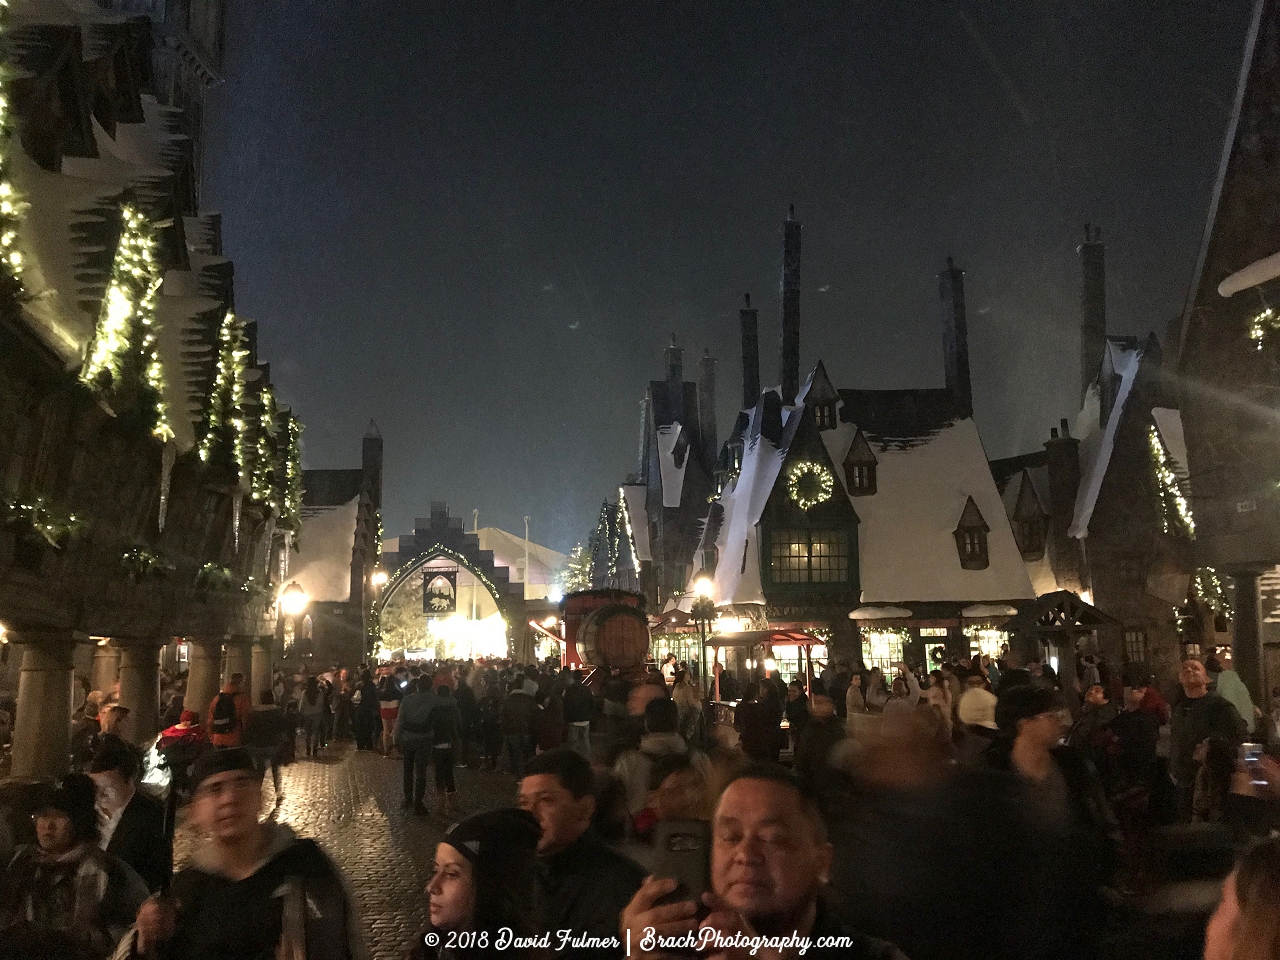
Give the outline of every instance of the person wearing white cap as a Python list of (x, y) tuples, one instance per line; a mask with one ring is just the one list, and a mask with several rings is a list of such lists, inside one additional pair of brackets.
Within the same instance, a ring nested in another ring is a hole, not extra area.
[(981, 765), (983, 755), (997, 735), (997, 724), (995, 718), (997, 697), (982, 686), (974, 685), (969, 687), (961, 697), (957, 707), (958, 718), (962, 726), (958, 751), (959, 762), (963, 765)]

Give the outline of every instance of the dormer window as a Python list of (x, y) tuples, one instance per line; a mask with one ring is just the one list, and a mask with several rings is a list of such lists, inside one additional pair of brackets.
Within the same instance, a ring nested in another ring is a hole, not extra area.
[(876, 494), (877, 484), (877, 460), (871, 447), (859, 429), (843, 464), (846, 488), (850, 496), (869, 496)]
[(824, 430), (835, 429), (837, 425), (837, 417), (835, 404), (823, 404), (815, 408), (815, 414), (817, 425), (820, 430)]
[(980, 570), (989, 568), (988, 538), (989, 528), (972, 497), (969, 497), (962, 513), (959, 524), (954, 532), (962, 568), (968, 570)]

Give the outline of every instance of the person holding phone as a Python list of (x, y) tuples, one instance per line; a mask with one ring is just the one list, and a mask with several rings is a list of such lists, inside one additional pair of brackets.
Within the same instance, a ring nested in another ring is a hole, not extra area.
[[(649, 875), (622, 913), (619, 930), (635, 956), (660, 956), (667, 952), (649, 936), (674, 937), (689, 934), (702, 938), (807, 936), (812, 944), (805, 956), (838, 956), (847, 960), (906, 960), (899, 948), (856, 932), (833, 913), (822, 894), (829, 877), (833, 851), (815, 801), (784, 768), (768, 764), (751, 765), (732, 779), (720, 798), (713, 817), (710, 859), (710, 890), (697, 900), (666, 901), (679, 885), (676, 878)], [(749, 947), (716, 949), (712, 938), (702, 956), (723, 960), (737, 960), (751, 956), (765, 960), (781, 960), (782, 950), (762, 948), (752, 954)], [(844, 937), (840, 946), (818, 946), (821, 938)]]

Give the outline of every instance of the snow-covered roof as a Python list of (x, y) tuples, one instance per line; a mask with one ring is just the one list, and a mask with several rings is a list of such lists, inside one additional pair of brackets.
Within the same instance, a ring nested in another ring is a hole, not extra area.
[(1165, 407), (1154, 407), (1151, 412), (1161, 439), (1172, 463), (1173, 471), (1180, 481), (1188, 481), (1189, 474), (1187, 447), (1179, 409)]
[[(859, 565), (863, 603), (889, 606), (914, 602), (1010, 601), (1035, 596), (1011, 530), (976, 427), (971, 419), (944, 419), (932, 391), (920, 391), (921, 403), (908, 403), (905, 391), (841, 391), (839, 425), (819, 433), (833, 463), (842, 465), (863, 424), (844, 420), (863, 412), (866, 425), (862, 432), (878, 463), (876, 494), (849, 498), (859, 520)], [(761, 434), (764, 401), (752, 413), (741, 471), (718, 499), (725, 512), (716, 542), (719, 556), (715, 579), (717, 604), (764, 603), (757, 535), (758, 525), (804, 411), (804, 404), (782, 409), (783, 429), (779, 444)], [(962, 569), (954, 533), (970, 499), (988, 527), (988, 568), (981, 570)], [(892, 415), (897, 408), (911, 411), (906, 419)]]
[(298, 582), (313, 600), (327, 602), (347, 602), (350, 598), (350, 582), (352, 558), (361, 497), (357, 496), (345, 503), (333, 506), (306, 507), (302, 510), (301, 529), (298, 538), (299, 549), (290, 562), (290, 577)]
[(627, 512), (634, 542), (637, 561), (652, 561), (652, 553), (649, 538), (649, 528), (646, 507), (646, 487), (642, 485), (624, 485), (620, 488), (621, 504)]
[(1087, 537), (1089, 526), (1113, 452), (1116, 435), (1128, 399), (1138, 372), (1143, 354), (1142, 348), (1127, 342), (1112, 339), (1107, 341), (1107, 355), (1104, 359), (1102, 376), (1106, 376), (1109, 368), (1119, 378), (1109, 416), (1105, 424), (1101, 424), (1101, 377), (1091, 385), (1077, 419), (1075, 436), (1080, 438), (1079, 454), (1081, 477), (1072, 523), (1068, 531), (1070, 536), (1080, 538)]
[(683, 429), (679, 421), (657, 428), (657, 439), (662, 489), (663, 506), (669, 508), (679, 508), (681, 501), (685, 473), (688, 463), (691, 447), (687, 438), (681, 443)]
[[(859, 561), (863, 603), (1016, 600), (1035, 596), (992, 475), (977, 427), (971, 418), (956, 420), (910, 442), (863, 431), (878, 461), (875, 495), (850, 498), (860, 521), (859, 530)], [(988, 567), (981, 570), (965, 570), (961, 565), (954, 533), (970, 499), (988, 527)], [(859, 424), (841, 422), (837, 428), (820, 433), (834, 463), (841, 464), (859, 430)]]

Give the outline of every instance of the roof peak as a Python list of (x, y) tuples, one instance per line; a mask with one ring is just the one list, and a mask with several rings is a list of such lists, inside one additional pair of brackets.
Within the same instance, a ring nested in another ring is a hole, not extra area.
[(374, 419), (371, 418), (368, 426), (364, 435), (365, 439), (372, 438), (381, 439), (381, 434)]

